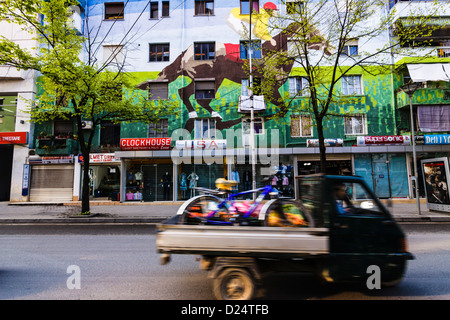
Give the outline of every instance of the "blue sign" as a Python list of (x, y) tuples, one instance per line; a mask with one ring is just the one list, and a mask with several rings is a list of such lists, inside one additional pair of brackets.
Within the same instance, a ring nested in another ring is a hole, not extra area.
[(425, 139), (424, 145), (435, 145), (450, 144), (450, 134), (441, 134), (439, 135), (424, 135)]
[(30, 165), (28, 164), (24, 164), (23, 168), (23, 172), (22, 191), (22, 196), (26, 196), (28, 195), (29, 187), (29, 180), (30, 174), (29, 176), (30, 170)]

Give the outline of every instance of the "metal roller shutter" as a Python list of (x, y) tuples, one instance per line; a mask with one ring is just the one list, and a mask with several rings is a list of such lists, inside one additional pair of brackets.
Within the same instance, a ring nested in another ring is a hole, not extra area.
[(33, 165), (31, 173), (30, 192), (30, 202), (51, 202), (72, 201), (73, 191), (74, 168), (73, 165)]

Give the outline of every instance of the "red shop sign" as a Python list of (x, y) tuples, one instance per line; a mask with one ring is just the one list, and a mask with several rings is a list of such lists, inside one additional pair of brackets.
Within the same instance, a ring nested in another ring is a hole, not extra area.
[(121, 150), (125, 151), (148, 150), (171, 150), (171, 138), (125, 138), (127, 139), (121, 139), (120, 147), (121, 145)]
[(27, 144), (27, 136), (28, 132), (0, 132), (0, 144)]

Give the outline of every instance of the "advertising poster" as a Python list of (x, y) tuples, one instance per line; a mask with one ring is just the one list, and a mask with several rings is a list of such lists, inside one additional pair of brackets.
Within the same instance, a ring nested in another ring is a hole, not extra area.
[(424, 177), (424, 183), (427, 201), (428, 209), (431, 210), (450, 212), (450, 200), (448, 187), (449, 173), (448, 158), (434, 158), (434, 159), (421, 160)]

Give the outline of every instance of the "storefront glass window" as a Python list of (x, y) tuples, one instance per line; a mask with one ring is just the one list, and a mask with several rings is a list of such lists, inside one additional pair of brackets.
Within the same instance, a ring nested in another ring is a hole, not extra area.
[(194, 188), (197, 187), (203, 187), (211, 189), (215, 189), (215, 180), (219, 178), (225, 178), (225, 169), (223, 164), (218, 164), (215, 163), (211, 164), (182, 164), (180, 170), (178, 174), (178, 181), (179, 199), (182, 200), (188, 199), (199, 194)]
[(126, 175), (125, 198), (124, 196), (125, 201), (173, 201), (173, 176), (172, 178), (173, 166), (171, 163), (151, 163), (147, 161), (136, 163), (132, 162), (126, 163), (127, 169)]
[(102, 200), (100, 199), (108, 200), (119, 201), (120, 179), (120, 166), (111, 164), (107, 165), (95, 165), (91, 164), (89, 168), (89, 176), (90, 180), (89, 184), (90, 188), (90, 197), (95, 200)]

